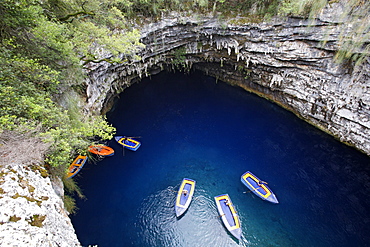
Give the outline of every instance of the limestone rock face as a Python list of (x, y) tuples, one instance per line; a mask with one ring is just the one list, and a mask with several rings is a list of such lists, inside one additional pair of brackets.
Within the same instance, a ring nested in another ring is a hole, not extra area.
[(348, 144), (370, 155), (370, 57), (365, 58), (363, 64), (357, 65), (353, 62), (336, 63), (333, 58), (339, 47), (339, 38), (342, 30), (350, 30), (345, 21), (340, 21), (341, 5), (337, 3), (324, 10), (319, 18), (313, 22), (302, 18), (290, 18), (272, 20), (268, 23), (246, 23), (242, 17), (223, 21), (213, 17), (186, 17), (170, 16), (157, 23), (149, 24), (141, 28), (143, 42), (147, 47), (140, 52), (141, 60), (123, 64), (110, 64), (105, 62), (90, 65), (87, 83), (88, 107), (91, 112), (104, 113), (111, 107), (114, 98), (127, 87), (144, 77), (153, 75), (165, 69), (179, 68), (183, 70), (197, 69), (231, 84), (237, 85), (271, 100), (293, 112), (298, 116)]
[(80, 246), (72, 224), (64, 207), (61, 196), (63, 196), (63, 185), (60, 180), (51, 181), (50, 177), (42, 177), (44, 169), (36, 166), (23, 165), (14, 163), (8, 163), (8, 165), (0, 166), (0, 246), (17, 246), (40, 247), (67, 247)]

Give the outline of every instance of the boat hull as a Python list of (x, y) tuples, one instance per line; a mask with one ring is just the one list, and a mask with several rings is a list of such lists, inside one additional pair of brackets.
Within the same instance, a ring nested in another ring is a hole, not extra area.
[(123, 146), (123, 147), (132, 151), (136, 151), (141, 145), (142, 144), (138, 141), (134, 139), (128, 137), (122, 136), (116, 136), (115, 139), (119, 144)]
[(223, 223), (227, 229), (233, 236), (239, 240), (240, 240), (242, 231), (241, 230), (240, 222), (239, 217), (236, 212), (235, 208), (228, 194), (223, 194), (218, 196), (214, 197), (218, 211)]
[(89, 145), (88, 151), (94, 154), (96, 154), (102, 156), (112, 156), (114, 155), (114, 151), (113, 148), (107, 146), (101, 145), (91, 145), (90, 147)]
[(259, 182), (264, 182), (250, 172), (248, 171), (242, 175), (241, 178), (241, 182), (257, 196), (264, 200), (268, 201), (275, 204), (279, 203), (278, 200), (275, 195), (269, 187), (265, 184), (259, 184)]
[[(179, 217), (185, 213), (189, 206), (192, 200), (192, 198), (194, 194), (195, 186), (196, 182), (192, 179), (184, 178), (179, 188), (176, 199), (175, 204), (175, 212), (177, 217)], [(185, 194), (184, 192), (186, 189), (187, 193)]]
[(69, 167), (67, 175), (67, 179), (69, 179), (73, 177), (82, 169), (88, 158), (87, 156), (79, 155), (72, 163)]

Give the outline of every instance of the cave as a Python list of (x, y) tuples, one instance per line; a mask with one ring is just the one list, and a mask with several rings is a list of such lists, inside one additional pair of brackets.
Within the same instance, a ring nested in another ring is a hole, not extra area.
[(93, 63), (87, 65), (88, 78), (86, 82), (87, 88), (87, 109), (98, 114), (105, 114), (112, 106), (115, 98), (126, 88), (144, 78), (152, 76), (164, 70), (188, 72), (199, 70), (210, 76), (259, 95), (276, 103), (325, 132), (335, 137), (342, 142), (354, 147), (366, 154), (370, 153), (369, 137), (370, 119), (370, 95), (368, 89), (370, 70), (370, 58), (365, 59), (363, 63), (357, 64), (353, 61), (337, 62), (333, 58), (338, 48), (338, 36), (343, 24), (332, 18), (333, 13), (324, 14), (315, 21), (294, 17), (283, 20), (275, 20), (268, 23), (240, 23), (227, 25), (217, 18), (190, 18), (168, 17), (157, 23), (153, 23), (142, 28), (141, 42), (146, 45), (139, 54), (141, 59), (123, 63), (113, 64), (107, 62)]

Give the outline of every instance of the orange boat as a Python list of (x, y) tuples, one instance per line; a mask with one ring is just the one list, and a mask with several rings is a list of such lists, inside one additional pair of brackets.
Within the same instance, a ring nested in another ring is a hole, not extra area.
[(114, 155), (114, 150), (110, 147), (102, 145), (91, 145), (90, 147), (89, 145), (88, 151), (95, 154), (103, 156), (110, 156)]
[(73, 162), (69, 167), (67, 177), (67, 179), (74, 177), (83, 167), (86, 162), (88, 158), (87, 156), (79, 155)]

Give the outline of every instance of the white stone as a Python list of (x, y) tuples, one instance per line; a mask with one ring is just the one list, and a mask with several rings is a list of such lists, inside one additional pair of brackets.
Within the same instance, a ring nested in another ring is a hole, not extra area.
[[(64, 247), (81, 246), (78, 240), (73, 227), (65, 209), (62, 199), (54, 190), (49, 177), (43, 178), (38, 171), (33, 171), (25, 165), (9, 163), (4, 167), (0, 165), (0, 171), (3, 175), (0, 179), (4, 183), (0, 183), (0, 187), (4, 193), (0, 195), (0, 246), (15, 246), (42, 247), (59, 246)], [(37, 215), (46, 217), (40, 226), (35, 226), (31, 225), (31, 219)]]

